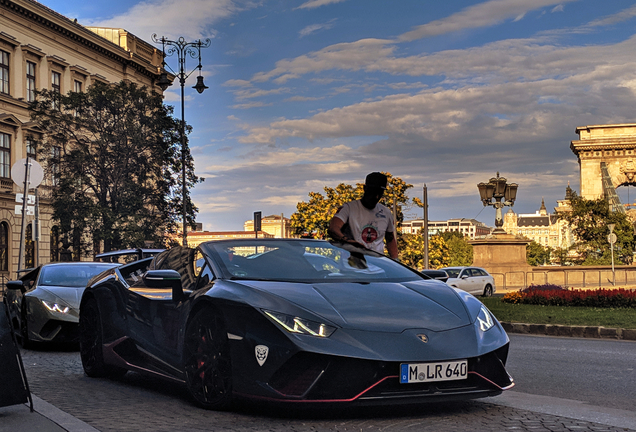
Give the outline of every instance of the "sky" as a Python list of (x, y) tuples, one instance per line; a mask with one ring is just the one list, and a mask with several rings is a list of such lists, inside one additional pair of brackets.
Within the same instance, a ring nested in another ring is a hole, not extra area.
[[(196, 83), (196, 71), (187, 81), (184, 118), (193, 128), (190, 141), (197, 174), (206, 180), (191, 191), (200, 212), (197, 219), (207, 231), (242, 230), (255, 211), (290, 217), (299, 201), (309, 201), (308, 192), (322, 192), (325, 186), (362, 183), (370, 171), (386, 171), (413, 185), (408, 194), (422, 198), (423, 185), (427, 186), (429, 221), (471, 217), (494, 227), (495, 209), (482, 206), (476, 186), (497, 174), (519, 185), (515, 213), (535, 213), (544, 199), (549, 212), (564, 198), (567, 185), (579, 192), (579, 165), (569, 143), (578, 139), (577, 126), (636, 122), (636, 0), (557, 0), (163, 0), (127, 1), (39, 0), (42, 4), (82, 24), (122, 28), (151, 43), (151, 34), (190, 41), (209, 37), (211, 45), (202, 51), (203, 74), (208, 88), (202, 95), (189, 87)], [(165, 102), (175, 106), (175, 117), (180, 118), (180, 87), (175, 84), (165, 94)], [(618, 188), (623, 202), (636, 200), (636, 190)], [(422, 218), (422, 208), (405, 209), (406, 219)], [(168, 66), (177, 69), (177, 58), (167, 57)], [(197, 60), (187, 59), (187, 70), (195, 69)]]

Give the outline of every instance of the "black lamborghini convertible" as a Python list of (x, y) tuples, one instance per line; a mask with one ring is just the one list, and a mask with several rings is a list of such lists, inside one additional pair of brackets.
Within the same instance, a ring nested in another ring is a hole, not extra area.
[(510, 340), (496, 319), (481, 302), (471, 295), (434, 280), (375, 252), (318, 240), (290, 239), (242, 239), (203, 243), (195, 249), (176, 247), (151, 258), (108, 270), (84, 290), (80, 308), (80, 353), (86, 375), (93, 377), (122, 375), (131, 370), (185, 383), (196, 403), (208, 409), (228, 409), (234, 399), (245, 398), (301, 404), (382, 404), (465, 399), (494, 396), (514, 385), (505, 368)]

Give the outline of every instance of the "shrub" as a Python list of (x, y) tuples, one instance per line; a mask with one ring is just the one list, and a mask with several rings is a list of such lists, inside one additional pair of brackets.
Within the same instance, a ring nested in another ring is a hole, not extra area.
[(539, 305), (562, 306), (578, 306), (608, 308), (636, 308), (636, 290), (620, 288), (616, 289), (602, 289), (590, 290), (566, 289), (557, 286), (559, 289), (543, 289), (531, 286), (526, 289), (504, 295), (502, 301), (507, 303)]
[(522, 292), (525, 292), (533, 290), (542, 291), (562, 290), (566, 290), (567, 289), (559, 285), (547, 283), (548, 284), (544, 284), (536, 285), (532, 284), (528, 287), (522, 290)]

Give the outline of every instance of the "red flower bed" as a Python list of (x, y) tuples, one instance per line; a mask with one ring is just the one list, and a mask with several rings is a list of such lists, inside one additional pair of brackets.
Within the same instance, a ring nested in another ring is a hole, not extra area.
[(587, 290), (558, 288), (552, 289), (541, 286), (537, 287), (531, 286), (521, 291), (512, 293), (507, 293), (501, 301), (509, 303), (531, 304), (536, 305), (571, 306), (599, 307), (606, 308), (636, 308), (636, 290), (623, 288)]

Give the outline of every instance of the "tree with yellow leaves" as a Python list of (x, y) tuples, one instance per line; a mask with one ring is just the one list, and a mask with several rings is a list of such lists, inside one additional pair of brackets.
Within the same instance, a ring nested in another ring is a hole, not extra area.
[[(344, 203), (362, 198), (363, 192), (363, 183), (357, 183), (355, 187), (341, 182), (336, 188), (324, 187), (324, 195), (318, 192), (309, 192), (309, 202), (298, 202), (297, 211), (291, 215), (291, 224), (293, 232), (297, 235), (323, 239), (327, 237), (327, 232), (330, 221), (337, 211)], [(414, 186), (397, 177), (392, 176), (389, 172), (383, 172), (388, 178), (387, 188), (380, 202), (396, 213), (396, 222), (400, 223), (403, 219), (402, 207), (414, 205), (423, 208), (422, 201), (418, 198), (409, 199), (406, 194), (407, 190)]]

